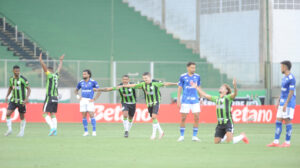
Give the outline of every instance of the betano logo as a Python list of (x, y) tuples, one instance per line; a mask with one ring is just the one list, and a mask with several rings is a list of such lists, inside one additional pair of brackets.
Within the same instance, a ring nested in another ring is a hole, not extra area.
[(240, 123), (247, 122), (245, 123), (250, 122), (265, 123), (269, 123), (272, 121), (273, 113), (271, 109), (258, 109), (260, 108), (252, 109), (248, 109), (248, 107), (246, 106), (240, 106), (244, 108), (240, 108), (236, 106), (238, 108), (235, 108), (232, 112), (232, 117), (234, 122), (238, 122)]

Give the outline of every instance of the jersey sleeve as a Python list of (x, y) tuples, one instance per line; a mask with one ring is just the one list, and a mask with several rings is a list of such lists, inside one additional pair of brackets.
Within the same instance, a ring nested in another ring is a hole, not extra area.
[(76, 88), (78, 89), (76, 90), (80, 90), (81, 88), (81, 82), (78, 83)]
[(22, 76), (24, 86), (27, 87), (29, 86), (29, 84), (28, 80), (24, 77)]
[(99, 88), (99, 86), (97, 82), (98, 81), (94, 81), (94, 88)]
[(216, 103), (218, 98), (218, 96), (211, 96), (211, 101)]
[(227, 95), (224, 97), (231, 101), (234, 99), (231, 97), (231, 94)]
[(197, 86), (201, 86), (201, 82), (200, 75), (197, 81)]
[(295, 86), (296, 82), (294, 77), (293, 76), (290, 80), (289, 85), (289, 90), (295, 91), (293, 90), (295, 90)]
[(182, 75), (179, 79), (178, 86), (179, 86), (183, 87), (184, 81)]
[(136, 84), (134, 88), (133, 86), (134, 89), (142, 88), (143, 84), (143, 82)]

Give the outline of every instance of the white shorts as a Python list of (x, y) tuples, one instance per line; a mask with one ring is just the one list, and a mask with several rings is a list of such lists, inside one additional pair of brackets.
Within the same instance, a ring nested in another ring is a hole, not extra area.
[(201, 111), (200, 107), (200, 103), (195, 103), (197, 104), (181, 104), (180, 113), (184, 113), (188, 114), (191, 110), (192, 112), (193, 113), (198, 113)]
[(283, 106), (279, 106), (277, 112), (277, 118), (281, 118), (285, 119), (290, 118), (288, 119), (292, 120), (294, 116), (294, 108), (288, 107), (287, 107), (285, 112), (283, 112)]
[(95, 111), (94, 102), (92, 102), (88, 101), (92, 99), (86, 98), (82, 98), (80, 101), (80, 112), (93, 112)]

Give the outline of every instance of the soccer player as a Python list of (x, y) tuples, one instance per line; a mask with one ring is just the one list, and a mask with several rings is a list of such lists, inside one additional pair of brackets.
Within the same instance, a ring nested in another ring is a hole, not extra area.
[(220, 96), (212, 96), (205, 93), (201, 88), (197, 87), (196, 83), (191, 87), (196, 88), (200, 95), (211, 101), (215, 102), (216, 104), (216, 110), (218, 123), (215, 134), (214, 143), (217, 144), (224, 142), (236, 144), (242, 140), (248, 145), (249, 141), (245, 134), (246, 133), (241, 133), (241, 134), (235, 137), (233, 137), (233, 123), (231, 114), (231, 110), (232, 102), (235, 98), (237, 95), (237, 84), (235, 78), (233, 81), (234, 91), (234, 93), (231, 93), (231, 88), (226, 84), (224, 84), (220, 87), (219, 92)]
[[(201, 84), (200, 80), (200, 76), (199, 75), (195, 73), (196, 69), (196, 64), (193, 62), (188, 62), (186, 66), (187, 68), (187, 73), (182, 74), (179, 80), (178, 87), (177, 100), (177, 104), (178, 108), (180, 108), (181, 117), (180, 130), (180, 136), (177, 141), (180, 142), (184, 140), (185, 126), (186, 118), (188, 114), (189, 114), (191, 110), (194, 116), (193, 133), (192, 140), (195, 141), (200, 141), (198, 137), (197, 138), (199, 121), (200, 105), (200, 99), (197, 92), (197, 89), (192, 87), (191, 88), (192, 84), (196, 83), (199, 89)], [(182, 99), (181, 96), (181, 91), (182, 93)]]
[(125, 138), (128, 138), (130, 129), (131, 129), (133, 123), (133, 119), (135, 114), (136, 108), (136, 93), (134, 88), (119, 87), (120, 86), (125, 85), (132, 84), (134, 83), (131, 83), (128, 75), (123, 75), (122, 79), (122, 83), (120, 83), (118, 87), (103, 88), (104, 89), (96, 89), (99, 91), (112, 91), (117, 90), (119, 91), (122, 107), (123, 117), (124, 135)]
[(145, 97), (146, 102), (150, 116), (152, 119), (153, 127), (153, 131), (151, 136), (150, 139), (153, 140), (156, 138), (157, 130), (159, 131), (159, 139), (161, 139), (164, 135), (164, 133), (159, 124), (157, 117), (159, 110), (159, 105), (161, 101), (161, 97), (160, 93), (159, 88), (163, 86), (168, 86), (177, 85), (177, 83), (165, 82), (156, 82), (151, 80), (151, 75), (149, 72), (145, 72), (144, 74), (143, 72), (143, 82), (142, 82), (138, 84), (133, 84), (123, 85), (121, 86), (125, 88), (128, 87), (136, 89), (141, 89), (144, 91)]
[[(88, 112), (91, 119), (92, 128), (93, 126), (92, 136), (96, 136), (96, 121), (94, 117), (94, 113), (95, 109), (94, 105), (94, 101), (98, 99), (100, 95), (100, 92), (97, 93), (95, 97), (94, 96), (94, 88), (99, 88), (99, 86), (97, 82), (91, 78), (92, 76), (92, 74), (90, 70), (86, 69), (87, 70), (83, 70), (82, 77), (84, 78), (78, 84), (75, 90), (75, 93), (80, 101), (80, 112), (82, 113), (82, 117), (83, 117), (82, 121), (84, 128), (84, 132), (83, 136), (87, 136), (89, 135), (88, 130), (88, 123), (87, 118), (87, 114)], [(81, 88), (81, 96), (78, 95), (78, 92)]]
[[(290, 146), (290, 142), (292, 130), (292, 122), (291, 122), (294, 116), (294, 111), (296, 103), (296, 91), (295, 89), (296, 85), (296, 81), (294, 75), (290, 72), (291, 70), (292, 65), (290, 61), (282, 61), (281, 64), (281, 71), (284, 76), (282, 79), (281, 88), (281, 95), (277, 103), (277, 119), (276, 124), (275, 137), (274, 141), (270, 144), (266, 145), (269, 147), (288, 147)], [(286, 125), (286, 135), (285, 142), (281, 145), (279, 145), (279, 141), (282, 130), (282, 122), (284, 121)]]
[[(6, 120), (8, 129), (4, 136), (9, 136), (12, 132), (12, 126), (11, 115), (15, 110), (17, 107), (18, 109), (21, 121), (20, 124), (20, 131), (18, 135), (16, 136), (21, 137), (23, 137), (26, 124), (25, 116), (26, 110), (26, 104), (30, 95), (31, 90), (29, 86), (29, 82), (27, 80), (24, 76), (20, 75), (20, 68), (18, 65), (14, 65), (13, 70), (14, 76), (9, 78), (9, 87), (5, 100), (5, 104), (6, 102), (7, 104), (9, 95), (11, 94), (11, 96), (7, 110), (6, 116)], [(27, 94), (26, 92), (27, 89)]]
[[(41, 65), (45, 73), (47, 78), (46, 91), (46, 96), (43, 108), (43, 118), (44, 116), (46, 122), (49, 126), (50, 127), (50, 131), (49, 136), (57, 135), (57, 121), (56, 117), (58, 102), (58, 86), (59, 74), (62, 67), (64, 56), (63, 54), (59, 59), (60, 62), (56, 71), (54, 71), (53, 67), (47, 67), (45, 63), (43, 62), (42, 58), (42, 54), (41, 52), (39, 59)], [(51, 117), (49, 115), (50, 113)]]

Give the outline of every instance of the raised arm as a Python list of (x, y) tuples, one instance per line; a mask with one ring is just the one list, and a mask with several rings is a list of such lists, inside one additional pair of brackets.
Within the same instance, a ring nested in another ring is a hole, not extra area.
[(197, 91), (200, 95), (200, 96), (205, 98), (211, 101), (212, 100), (212, 96), (205, 93), (201, 88), (202, 87), (197, 86), (197, 83), (193, 83), (192, 86), (192, 87), (197, 89)]
[(43, 62), (42, 57), (42, 53), (41, 51), (39, 58), (39, 60), (44, 72), (47, 72), (47, 67), (45, 63)]
[(58, 66), (57, 72), (59, 73), (61, 70), (63, 64), (63, 60), (65, 55), (63, 54), (59, 59), (60, 62)]
[(236, 79), (233, 79), (234, 93), (231, 94), (231, 98), (234, 99), (235, 99), (235, 98), (237, 95), (238, 94), (237, 85)]

